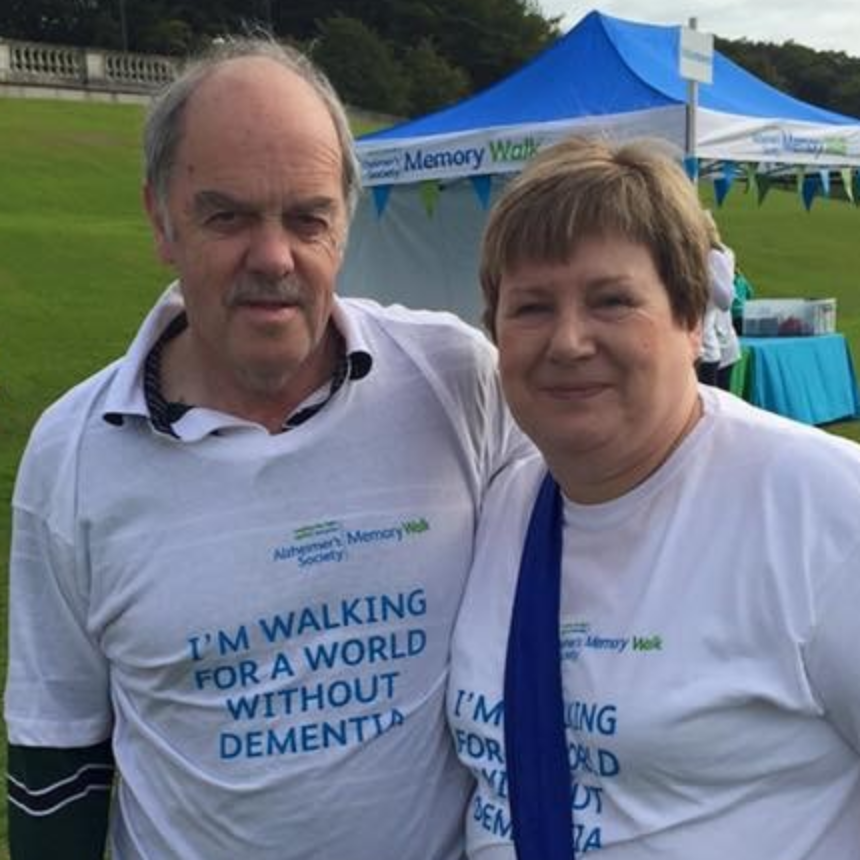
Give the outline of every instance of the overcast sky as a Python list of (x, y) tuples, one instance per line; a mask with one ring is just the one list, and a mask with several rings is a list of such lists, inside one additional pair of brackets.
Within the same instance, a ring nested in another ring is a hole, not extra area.
[(663, 24), (686, 24), (692, 16), (698, 19), (698, 29), (726, 38), (781, 43), (790, 40), (818, 50), (839, 50), (860, 58), (860, 0), (648, 0), (604, 0), (600, 3), (588, 4), (571, 0), (538, 0), (538, 5), (546, 16), (563, 15), (562, 28), (568, 30), (593, 8), (612, 16), (648, 23)]

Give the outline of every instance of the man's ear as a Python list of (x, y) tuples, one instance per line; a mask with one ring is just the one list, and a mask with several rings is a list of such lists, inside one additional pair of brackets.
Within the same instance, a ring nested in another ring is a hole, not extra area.
[(158, 257), (163, 264), (174, 265), (174, 259), (172, 233), (166, 220), (166, 215), (153, 188), (148, 182), (143, 185), (143, 200), (145, 209), (152, 228)]

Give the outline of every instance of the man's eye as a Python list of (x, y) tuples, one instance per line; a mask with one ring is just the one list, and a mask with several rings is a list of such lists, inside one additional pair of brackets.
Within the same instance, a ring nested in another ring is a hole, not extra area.
[(238, 212), (227, 210), (212, 212), (206, 219), (206, 223), (216, 225), (224, 225), (234, 223), (238, 218)]
[(239, 231), (248, 223), (248, 215), (238, 210), (216, 210), (209, 213), (204, 217), (203, 222), (204, 227), (216, 233), (223, 233), (230, 234), (234, 232)]
[(329, 223), (327, 219), (319, 215), (309, 213), (297, 215), (290, 219), (292, 228), (302, 235), (308, 235), (315, 236), (329, 231)]

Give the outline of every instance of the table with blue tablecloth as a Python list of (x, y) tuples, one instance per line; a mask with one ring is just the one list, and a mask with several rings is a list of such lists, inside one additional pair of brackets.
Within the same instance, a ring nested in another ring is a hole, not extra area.
[(741, 338), (744, 356), (733, 377), (733, 389), (757, 406), (809, 424), (817, 425), (860, 417), (860, 402), (850, 348), (844, 336), (840, 334), (802, 337)]

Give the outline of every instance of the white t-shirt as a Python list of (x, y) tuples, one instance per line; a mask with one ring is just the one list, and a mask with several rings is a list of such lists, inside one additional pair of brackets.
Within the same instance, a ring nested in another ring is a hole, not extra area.
[(713, 321), (713, 325), (719, 348), (719, 364), (721, 368), (730, 366), (737, 362), (741, 356), (741, 346), (732, 321), (731, 306), (735, 296), (734, 280), (735, 276), (735, 256), (733, 250), (724, 246), (719, 249), (712, 249), (709, 255), (709, 264), (713, 294), (719, 293), (719, 299)]
[[(350, 352), (364, 349), (374, 361), (367, 377), (346, 383), (311, 421), (281, 435), (211, 410), (194, 409), (179, 423), (180, 439), (153, 431), (145, 413), (140, 367), (151, 345), (180, 306), (173, 290), (150, 315), (127, 356), (71, 391), (41, 417), (24, 456), (14, 496), (10, 664), (4, 710), (11, 743), (29, 746), (85, 747), (112, 736), (120, 776), (111, 828), (113, 860), (374, 859), (453, 860), (463, 855), (462, 820), (470, 783), (453, 750), (443, 717), (450, 637), (472, 555), (477, 511), (489, 479), (526, 444), (504, 411), (495, 373), (495, 352), (483, 335), (446, 314), (417, 313), (356, 300), (338, 302), (334, 315)], [(104, 413), (122, 414), (121, 427), (104, 421)]]
[[(573, 794), (574, 841), (578, 856), (593, 851), (613, 860), (680, 858), (695, 860), (828, 860), (860, 857), (860, 678), (855, 647), (860, 597), (860, 450), (854, 444), (758, 410), (721, 391), (701, 385), (705, 416), (665, 465), (647, 481), (620, 499), (591, 507), (565, 502), (561, 612), (562, 672)], [(449, 719), (461, 759), (478, 780), (468, 815), (468, 855), (477, 860), (513, 860), (503, 738), (503, 682), (508, 630), (524, 533), (544, 467), (536, 457), (511, 469), (491, 488), (481, 521), (475, 562), (455, 632), (448, 699)]]
[(734, 363), (740, 356), (740, 347), (731, 324), (730, 308), (734, 295), (734, 281), (735, 259), (733, 251), (729, 247), (711, 248), (708, 254), (709, 286), (709, 300), (703, 318), (701, 360), (710, 363), (718, 362), (721, 367)]

